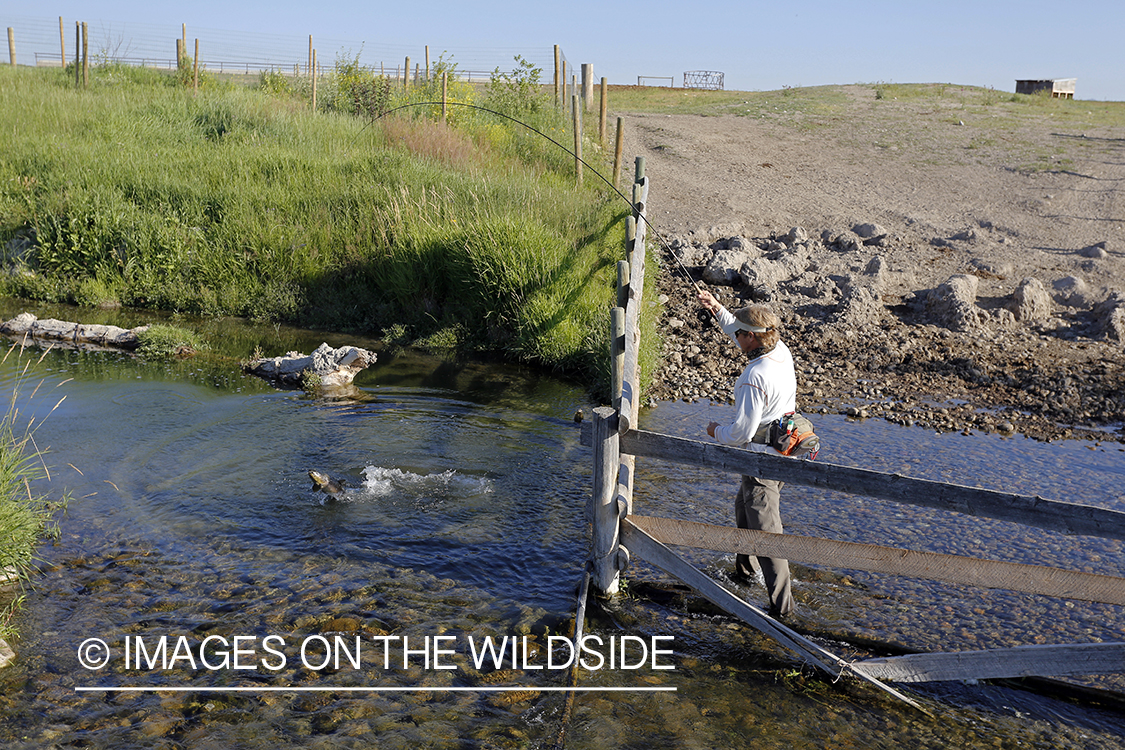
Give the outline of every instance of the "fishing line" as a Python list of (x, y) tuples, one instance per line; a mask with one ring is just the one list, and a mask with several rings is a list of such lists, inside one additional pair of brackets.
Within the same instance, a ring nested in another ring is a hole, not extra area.
[(698, 293), (703, 291), (699, 284), (695, 281), (687, 267), (664, 239), (656, 228), (644, 215), (637, 211), (633, 201), (618, 189), (613, 183), (587, 162), (570, 149), (536, 128), (509, 115), (477, 105), (461, 102), (422, 101), (400, 105), (381, 113), (365, 124), (364, 129), (385, 116), (404, 109), (421, 106), (458, 106), (489, 113), (509, 120), (544, 138), (574, 158), (600, 179), (632, 208), (635, 214), (644, 222), (665, 252), (673, 258), (686, 279), (691, 283)]

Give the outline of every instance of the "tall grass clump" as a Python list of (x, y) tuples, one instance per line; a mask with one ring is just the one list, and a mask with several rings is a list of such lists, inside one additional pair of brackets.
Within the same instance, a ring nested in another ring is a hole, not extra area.
[[(144, 72), (130, 77), (117, 68), (92, 69), (90, 89), (77, 91), (62, 71), (0, 68), (0, 128), (8, 135), (0, 157), (0, 247), (4, 247), (0, 293), (48, 301), (142, 307), (212, 316), (234, 316), (373, 333), (398, 325), (420, 339), (449, 328), (464, 347), (501, 348), (516, 357), (563, 369), (590, 367), (604, 335), (604, 308), (613, 299), (614, 263), (620, 256), (627, 204), (595, 182), (575, 188), (572, 157), (527, 126), (565, 143), (565, 118), (543, 99), (537, 70), (522, 62), (481, 91), (460, 83), (450, 88), (450, 115), (442, 122), (440, 103), (440, 77), (399, 89), (342, 56), (314, 112), (275, 76), (262, 76), (256, 89), (216, 85), (197, 93)], [(453, 63), (442, 59), (436, 71), (454, 71)]]
[[(42, 454), (34, 439), (35, 425), (33, 421), (21, 426), (18, 405), (22, 397), (20, 385), (25, 382), (31, 362), (27, 361), (23, 366), (5, 412), (0, 418), (0, 583), (0, 638), (14, 635), (12, 619), (24, 597), (18, 593), (19, 584), (33, 570), (37, 547), (44, 537), (58, 536), (54, 513), (61, 506), (31, 488), (34, 482), (49, 476)], [(14, 344), (5, 355), (5, 361), (18, 347)], [(38, 385), (29, 398), (33, 398), (39, 390)], [(61, 404), (61, 398), (47, 415)]]

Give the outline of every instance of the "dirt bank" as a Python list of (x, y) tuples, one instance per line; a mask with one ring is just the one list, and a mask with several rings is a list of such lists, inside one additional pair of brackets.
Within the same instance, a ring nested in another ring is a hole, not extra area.
[[(664, 242), (660, 290), (665, 297), (663, 365), (648, 395), (653, 399), (725, 399), (744, 362), (697, 305), (688, 278), (714, 277), (717, 251), (735, 251), (726, 282), (704, 284), (731, 308), (752, 300), (768, 302), (785, 320), (784, 336), (798, 358), (799, 407), (807, 411), (842, 412), (950, 431), (1012, 431), (1047, 440), (1070, 436), (1125, 441), (1125, 351), (1115, 293), (1125, 292), (1125, 117), (1082, 116), (1083, 102), (1041, 106), (941, 88), (898, 100), (871, 86), (834, 87), (829, 104), (714, 116), (643, 114), (626, 115), (625, 154), (644, 156), (650, 181), (649, 217)], [(949, 280), (973, 287), (969, 300), (950, 300)]]

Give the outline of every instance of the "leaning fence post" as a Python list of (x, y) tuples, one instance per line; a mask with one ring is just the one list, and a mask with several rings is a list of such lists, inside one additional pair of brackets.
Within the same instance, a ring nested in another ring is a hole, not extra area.
[(617, 594), (619, 586), (619, 572), (617, 564), (619, 517), (617, 502), (618, 475), (620, 468), (620, 453), (616, 411), (609, 407), (598, 407), (593, 410), (594, 477), (588, 517), (591, 524), (591, 556), (594, 568), (593, 581), (598, 590), (607, 595)]

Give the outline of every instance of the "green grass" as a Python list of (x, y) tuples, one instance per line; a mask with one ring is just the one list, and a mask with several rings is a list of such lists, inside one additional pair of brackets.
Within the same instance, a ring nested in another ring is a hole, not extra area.
[[(47, 301), (132, 306), (211, 316), (233, 316), (373, 333), (398, 325), (415, 338), (506, 351), (513, 357), (581, 374), (597, 371), (606, 342), (605, 307), (614, 296), (615, 262), (620, 256), (627, 205), (594, 179), (575, 189), (572, 157), (526, 128), (469, 107), (451, 106), (448, 124), (432, 106), (412, 107), (372, 121), (374, 110), (433, 99), (432, 87), (386, 92), (380, 79), (352, 69), (344, 60), (338, 77), (318, 95), (318, 112), (310, 111), (299, 81), (262, 77), (263, 91), (211, 81), (195, 95), (172, 76), (120, 67), (93, 68), (89, 90), (79, 91), (63, 70), (0, 69), (0, 129), (6, 136), (0, 159), (0, 242), (23, 250), (6, 253), (0, 293)], [(524, 79), (491, 90), (456, 86), (451, 93), (457, 103), (509, 108), (541, 132), (568, 145), (566, 123)], [(357, 80), (374, 98), (361, 100), (340, 91)]]
[[(0, 578), (23, 581), (33, 569), (36, 557), (35, 550), (44, 537), (58, 533), (53, 518), (60, 506), (34, 490), (32, 484), (49, 475), (43, 455), (34, 440), (35, 424), (21, 424), (18, 405), (23, 399), (23, 384), (32, 365), (31, 361), (24, 361), (5, 414), (0, 419)], [(1, 593), (0, 598), (0, 637), (13, 636), (12, 618), (24, 598), (19, 593)], [(23, 355), (22, 351), (15, 355), (18, 346), (12, 345), (4, 358)], [(37, 386), (27, 400), (33, 399), (40, 390)], [(65, 507), (65, 497), (60, 504)]]

